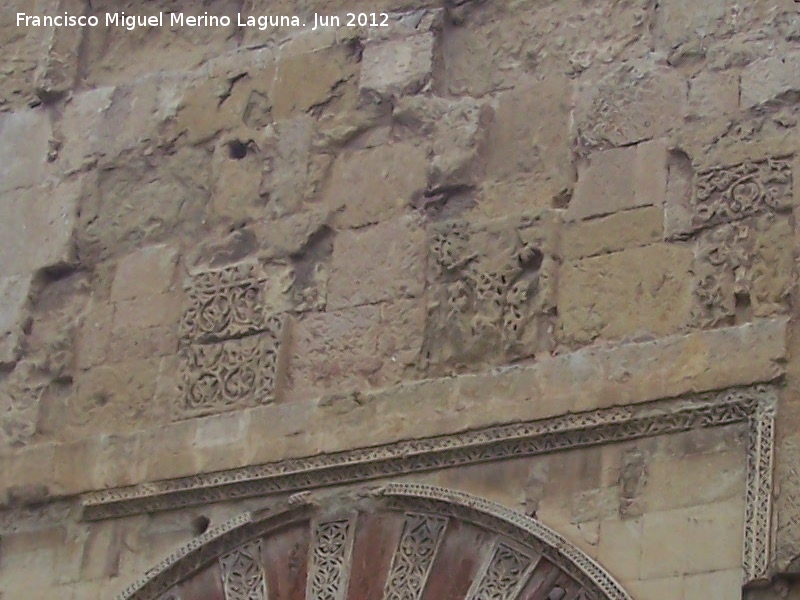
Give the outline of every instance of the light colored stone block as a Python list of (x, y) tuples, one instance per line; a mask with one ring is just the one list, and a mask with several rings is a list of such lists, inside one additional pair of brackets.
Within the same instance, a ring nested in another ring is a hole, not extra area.
[(662, 206), (666, 192), (667, 170), (667, 157), (666, 146), (663, 141), (654, 141), (631, 146), (592, 153), (589, 157), (587, 167), (579, 172), (574, 194), (570, 201), (567, 213), (570, 219), (582, 219), (609, 214), (641, 206)]
[(688, 278), (693, 258), (691, 250), (687, 247), (658, 244), (568, 263), (561, 267), (559, 292), (559, 339), (567, 344), (588, 342), (599, 337), (610, 339), (648, 334), (661, 335), (678, 332), (689, 323), (692, 303), (691, 283)]
[(777, 99), (784, 94), (800, 92), (800, 52), (794, 52), (774, 56), (753, 62), (744, 68), (741, 78), (741, 94), (740, 103), (742, 108), (750, 108)]
[(339, 232), (335, 238), (328, 297), (328, 309), (332, 310), (398, 298), (417, 298), (423, 293), (425, 278), (425, 235), (420, 223), (409, 217), (402, 217), (366, 228)]
[(402, 213), (415, 197), (423, 192), (426, 186), (428, 165), (426, 149), (406, 142), (400, 142), (370, 149), (352, 152), (342, 152), (334, 162), (330, 178), (322, 192), (323, 201), (331, 210), (342, 211), (335, 215), (335, 224), (343, 228), (358, 227), (395, 217)]
[(135, 251), (119, 261), (111, 289), (111, 300), (116, 302), (122, 300), (130, 300), (138, 297), (149, 296), (165, 293), (170, 289), (178, 256), (177, 247), (165, 244), (159, 244), (145, 247)]
[(49, 113), (43, 109), (34, 109), (8, 113), (0, 113), (0, 192), (43, 184), (49, 172), (48, 157), (52, 132)]
[(741, 567), (726, 570), (690, 575), (685, 578), (683, 600), (707, 600), (711, 598), (725, 598), (736, 599), (741, 597), (743, 575)]
[(368, 43), (363, 53), (360, 86), (362, 92), (375, 94), (379, 97), (389, 97), (417, 93), (423, 90), (430, 80), (434, 55), (435, 36), (431, 33), (421, 34), (374, 43)]
[(561, 255), (568, 260), (605, 254), (629, 248), (644, 246), (662, 241), (664, 236), (664, 210), (659, 206), (648, 206), (620, 212), (596, 219), (567, 223), (562, 233), (561, 244)]

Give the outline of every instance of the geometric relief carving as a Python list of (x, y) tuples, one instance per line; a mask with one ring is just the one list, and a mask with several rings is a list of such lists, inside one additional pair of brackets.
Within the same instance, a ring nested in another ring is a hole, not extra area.
[(338, 520), (314, 523), (312, 531), (310, 562), (306, 596), (306, 600), (344, 600), (347, 590), (349, 575), (349, 566), (352, 552), (353, 532), (354, 525), (351, 519)]
[(263, 567), (261, 549), (262, 543), (259, 539), (243, 545), (232, 552), (220, 558), (220, 564), (222, 572), (223, 586), (226, 600), (267, 600), (267, 588), (265, 572)]
[(692, 201), (692, 226), (696, 229), (734, 221), (763, 212), (778, 211), (791, 205), (792, 195), (792, 172), (790, 158), (768, 158), (763, 160), (747, 161), (730, 166), (716, 167), (699, 172), (695, 179)]
[(292, 270), (278, 265), (269, 274), (260, 263), (248, 262), (223, 268), (204, 271), (193, 275), (186, 286), (187, 293), (186, 306), (181, 325), (179, 400), (176, 406), (178, 418), (203, 415), (267, 403), (272, 400), (279, 373), (279, 358), (284, 319), (278, 311), (286, 310)]
[(272, 317), (266, 331), (260, 334), (211, 344), (194, 344), (182, 347), (180, 353), (179, 414), (184, 417), (202, 415), (267, 403), (272, 400), (279, 373), (279, 361), (280, 339), (283, 323), (283, 318)]
[(384, 600), (417, 600), (421, 597), (447, 523), (447, 518), (416, 514), (407, 514), (399, 543), (394, 555), (384, 591)]
[(486, 222), (480, 228), (465, 221), (453, 221), (432, 225), (429, 243), (430, 264), (428, 317), (426, 324), (425, 355), (433, 372), (445, 366), (458, 366), (472, 362), (518, 358), (531, 355), (541, 347), (542, 332), (548, 324), (547, 317), (555, 311), (553, 278), (556, 264), (553, 254), (555, 229), (550, 212), (534, 217), (508, 218)]
[(532, 557), (500, 542), (496, 547), (490, 560), (485, 566), (481, 577), (475, 580), (471, 589), (467, 596), (467, 600), (512, 600), (519, 594), (535, 564)]

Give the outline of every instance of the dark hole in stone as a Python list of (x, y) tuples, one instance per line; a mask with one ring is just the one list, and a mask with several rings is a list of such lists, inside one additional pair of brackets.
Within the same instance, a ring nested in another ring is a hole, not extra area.
[(749, 292), (744, 291), (735, 293), (734, 297), (735, 301), (735, 312), (736, 320), (738, 323), (749, 321), (751, 317), (751, 300)]
[(192, 520), (192, 528), (195, 535), (201, 535), (207, 531), (210, 525), (210, 519), (203, 515), (201, 515)]
[(228, 144), (229, 157), (236, 160), (241, 160), (246, 156), (248, 149), (246, 144), (238, 140), (231, 140)]

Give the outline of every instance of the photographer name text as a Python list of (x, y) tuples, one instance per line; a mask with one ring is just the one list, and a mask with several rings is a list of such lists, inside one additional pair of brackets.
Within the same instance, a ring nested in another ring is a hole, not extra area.
[(172, 29), (184, 27), (229, 27), (233, 25), (246, 28), (256, 28), (262, 31), (277, 27), (304, 28), (310, 24), (312, 30), (330, 27), (389, 27), (389, 15), (385, 13), (347, 13), (343, 15), (324, 15), (315, 13), (307, 20), (296, 15), (244, 15), (238, 12), (235, 16), (207, 14), (193, 15), (177, 12), (146, 15), (133, 15), (122, 12), (106, 13), (102, 16), (65, 14), (40, 16), (19, 12), (16, 15), (16, 26), (21, 27), (96, 27), (101, 26), (122, 28), (132, 31), (141, 27), (168, 27)]

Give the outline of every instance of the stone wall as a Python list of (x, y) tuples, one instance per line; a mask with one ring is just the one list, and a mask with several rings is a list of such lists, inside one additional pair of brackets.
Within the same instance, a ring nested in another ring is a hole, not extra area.
[[(200, 513), (216, 522), (305, 487), (302, 483), (272, 484), (259, 466), (314, 459), (305, 488), (407, 478), (468, 491), (535, 515), (599, 561), (637, 599), (738, 598), (743, 579), (750, 593), (791, 598), (786, 578), (800, 573), (800, 501), (796, 295), (800, 69), (800, 11), (792, 0), (712, 1), (659, 0), (500, 2), (472, 0), (326, 0), (269, 2), (269, 14), (299, 15), (307, 27), (237, 27), (236, 21), (268, 10), (253, 0), (122, 2), (66, 0), (7, 0), (0, 11), (0, 479), (0, 598), (111, 597), (196, 532)], [(404, 455), (401, 443), (519, 423), (547, 423), (575, 413), (590, 413), (594, 438), (526, 448), (483, 466), (457, 460), (320, 476), (347, 452), (373, 446)], [(185, 13), (232, 16), (231, 27), (17, 27), (15, 14)], [(672, 411), (700, 407), (728, 389), (758, 398), (735, 418), (703, 413), (675, 426)], [(315, 14), (344, 16), (348, 11), (388, 12), (388, 26), (309, 29)], [(652, 423), (633, 434), (615, 419), (659, 409)], [(224, 485), (253, 480), (233, 498)]]

